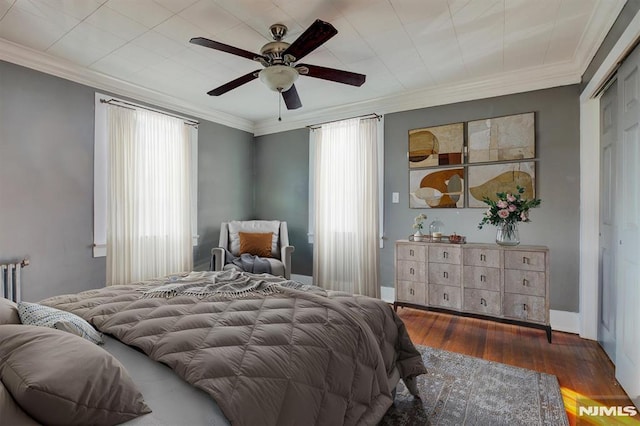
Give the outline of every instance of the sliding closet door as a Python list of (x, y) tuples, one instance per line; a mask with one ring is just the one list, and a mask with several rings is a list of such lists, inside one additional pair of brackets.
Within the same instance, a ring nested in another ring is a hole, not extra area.
[(618, 171), (616, 204), (617, 240), (617, 269), (616, 274), (617, 286), (616, 351), (616, 378), (636, 404), (640, 403), (640, 241), (640, 76), (640, 50), (637, 48), (625, 61), (618, 72), (619, 130), (620, 143), (618, 151)]
[(615, 362), (616, 303), (615, 260), (615, 205), (616, 155), (618, 119), (617, 114), (618, 107), (617, 102), (617, 83), (615, 80), (604, 93), (600, 100), (600, 214), (599, 245), (599, 304), (598, 327), (598, 340), (611, 360)]

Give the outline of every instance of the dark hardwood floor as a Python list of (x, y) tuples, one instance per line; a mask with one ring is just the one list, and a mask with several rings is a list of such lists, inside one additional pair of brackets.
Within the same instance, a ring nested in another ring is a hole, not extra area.
[[(574, 334), (553, 331), (553, 343), (549, 344), (546, 337), (545, 331), (541, 330), (440, 313), (429, 312), (408, 308), (398, 308), (397, 312), (404, 322), (414, 343), (433, 347), (555, 375), (559, 381), (570, 423), (575, 425), (576, 397), (582, 398), (586, 397), (608, 406), (607, 398), (622, 398), (626, 405), (632, 405), (627, 396), (616, 380), (614, 374), (614, 366), (597, 342), (580, 338)], [(640, 425), (640, 415), (631, 420), (627, 424)]]

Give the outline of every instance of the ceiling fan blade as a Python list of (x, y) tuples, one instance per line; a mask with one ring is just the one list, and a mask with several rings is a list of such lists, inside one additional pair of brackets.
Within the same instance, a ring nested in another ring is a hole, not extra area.
[(337, 34), (338, 31), (329, 23), (318, 19), (306, 29), (281, 55), (292, 55), (295, 59), (295, 61), (299, 60), (314, 50)]
[(198, 37), (190, 39), (190, 43), (210, 48), (228, 53), (246, 58), (252, 60), (256, 60), (256, 58), (264, 58), (263, 56), (243, 49), (238, 48), (208, 39), (201, 37)]
[(295, 85), (292, 85), (290, 89), (284, 92), (282, 92), (282, 96), (284, 100), (288, 110), (299, 109), (302, 105), (296, 89)]
[[(330, 68), (306, 64), (298, 64), (296, 67), (301, 75), (305, 75), (316, 78), (337, 82), (354, 86), (360, 86), (366, 81), (366, 75)], [(307, 68), (306, 73), (304, 68)]]
[(260, 70), (256, 70), (249, 73), (229, 82), (210, 91), (206, 93), (211, 96), (219, 96), (227, 92), (251, 81), (257, 78), (258, 74)]

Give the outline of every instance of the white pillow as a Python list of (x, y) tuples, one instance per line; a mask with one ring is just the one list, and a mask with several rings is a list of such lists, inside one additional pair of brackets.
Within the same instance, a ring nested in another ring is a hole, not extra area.
[(235, 256), (239, 256), (240, 252), (240, 243), (239, 232), (258, 233), (273, 233), (271, 249), (271, 256), (278, 259), (280, 258), (280, 254), (278, 250), (278, 239), (280, 227), (280, 221), (253, 220), (255, 221), (232, 221), (228, 223), (229, 233), (229, 243), (231, 253)]
[(84, 338), (96, 344), (103, 344), (102, 334), (98, 332), (86, 321), (77, 315), (50, 307), (34, 303), (24, 302), (18, 302), (18, 310), (21, 322), (26, 325), (39, 326), (53, 328), (74, 334)]

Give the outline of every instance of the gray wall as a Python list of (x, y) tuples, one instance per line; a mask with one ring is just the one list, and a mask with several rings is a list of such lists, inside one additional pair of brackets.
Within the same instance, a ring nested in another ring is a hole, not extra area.
[(218, 246), (221, 221), (251, 219), (253, 209), (253, 169), (254, 151), (253, 134), (224, 126), (216, 123), (201, 121), (198, 133), (198, 222), (199, 244), (194, 255), (194, 269), (208, 270), (211, 248)]
[[(385, 246), (381, 251), (381, 285), (394, 286), (394, 240), (405, 238), (412, 233), (413, 217), (424, 211), (429, 217), (427, 224), (437, 217), (445, 223), (446, 231), (466, 235), (471, 242), (494, 242), (496, 230), (489, 225), (482, 230), (477, 229), (483, 209), (447, 209), (437, 210), (409, 209), (408, 204), (408, 170), (407, 166), (408, 130), (416, 128), (534, 111), (536, 115), (536, 134), (537, 154), (540, 160), (537, 167), (537, 194), (542, 200), (542, 206), (531, 213), (532, 222), (519, 226), (522, 244), (548, 245), (551, 250), (551, 309), (578, 312), (579, 196), (579, 118), (578, 85), (390, 114), (385, 116), (384, 190), (385, 212)], [(308, 169), (308, 131), (303, 130), (256, 137), (256, 213), (286, 217), (289, 222), (297, 224), (290, 232), (292, 240), (304, 247), (304, 257), (299, 260), (300, 250), (296, 246), (294, 274), (311, 274), (312, 250), (306, 242), (308, 203), (307, 185)], [(400, 192), (400, 204), (391, 204), (391, 192)], [(285, 185), (282, 192), (275, 190)]]
[(256, 137), (255, 142), (255, 202), (254, 213), (256, 218), (263, 219), (274, 219), (287, 221), (289, 231), (290, 243), (296, 248), (292, 258), (292, 273), (312, 276), (313, 247), (308, 242), (307, 237), (309, 206), (308, 198), (309, 178), (309, 132), (306, 128), (286, 132)]
[[(23, 300), (37, 301), (50, 296), (81, 291), (104, 286), (106, 271), (105, 258), (92, 258), (93, 228), (93, 158), (94, 136), (94, 97), (95, 89), (12, 64), (0, 61), (0, 263), (29, 257), (32, 263), (23, 274)], [(194, 250), (196, 264), (208, 264), (210, 248), (217, 245), (220, 222), (233, 218), (247, 218), (252, 215), (253, 203), (252, 175), (253, 165), (253, 134), (206, 121), (200, 120), (199, 139), (199, 206), (198, 211), (200, 243)]]
[(65, 292), (75, 292), (103, 286), (105, 281), (105, 258), (92, 258), (93, 228), (93, 188), (94, 92), (91, 88), (4, 62), (0, 62), (0, 261), (12, 261), (28, 255), (32, 263), (23, 273), (23, 299), (33, 301)]

